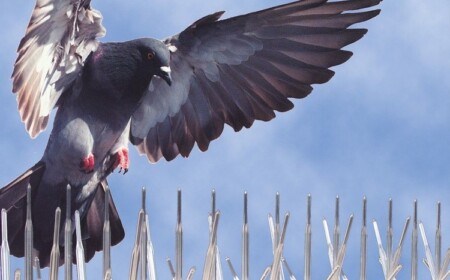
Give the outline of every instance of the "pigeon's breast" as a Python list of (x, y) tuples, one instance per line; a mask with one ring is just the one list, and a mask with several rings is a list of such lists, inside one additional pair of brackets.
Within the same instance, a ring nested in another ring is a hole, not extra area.
[[(137, 77), (141, 71), (140, 64), (135, 55), (131, 55), (129, 50), (122, 49), (122, 44), (103, 44), (93, 53), (87, 61), (84, 70), (83, 82), (86, 86), (106, 95), (111, 99), (122, 100), (129, 99), (134, 96), (141, 96), (148, 85), (149, 81), (140, 81)], [(141, 83), (148, 83), (142, 86)]]

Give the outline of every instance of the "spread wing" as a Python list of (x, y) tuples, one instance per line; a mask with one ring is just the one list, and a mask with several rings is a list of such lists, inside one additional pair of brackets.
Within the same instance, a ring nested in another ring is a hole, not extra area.
[(171, 88), (158, 78), (153, 80), (139, 108), (133, 116), (131, 128), (131, 142), (154, 163), (162, 157), (170, 161), (179, 154), (187, 158), (195, 143), (203, 151), (207, 149), (210, 142), (220, 136), (226, 123), (236, 131), (246, 127), (250, 127), (255, 120), (267, 121), (275, 117), (275, 111), (283, 112), (291, 109), (293, 105), (289, 98), (302, 98), (308, 95), (312, 89), (311, 84), (326, 83), (335, 73), (328, 68), (343, 63), (353, 54), (340, 48), (358, 40), (366, 33), (367, 29), (348, 29), (350, 25), (370, 19), (378, 14), (380, 10), (350, 12), (346, 11), (367, 8), (378, 4), (381, 0), (353, 0), (333, 2), (325, 0), (303, 0), (241, 16), (219, 21), (222, 12), (210, 15), (199, 20), (177, 35), (165, 41), (173, 51), (171, 55), (172, 83)]
[(86, 58), (98, 45), (96, 38), (105, 35), (105, 30), (101, 23), (102, 18), (100, 13), (90, 8), (90, 0), (37, 0), (25, 35), (18, 48), (18, 55), (12, 75), (13, 83), (13, 92), (17, 94), (18, 108), (22, 119), (30, 136), (34, 138), (46, 127), (50, 112), (56, 106), (64, 90), (68, 88), (77, 76)]

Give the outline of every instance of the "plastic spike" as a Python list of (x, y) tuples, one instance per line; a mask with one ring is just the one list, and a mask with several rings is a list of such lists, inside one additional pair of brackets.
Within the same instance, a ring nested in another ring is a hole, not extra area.
[(147, 270), (148, 263), (147, 254), (147, 250), (148, 242), (147, 238), (146, 213), (146, 191), (145, 187), (142, 187), (141, 196), (141, 208), (144, 214), (144, 219), (139, 230), (141, 231), (140, 238), (140, 249), (139, 247), (140, 253), (140, 266), (141, 270), (140, 274), (141, 276), (141, 280), (146, 280), (148, 275)]
[(50, 257), (50, 273), (49, 271), (50, 276), (50, 280), (58, 280), (59, 260), (60, 256), (59, 245), (60, 228), (61, 216), (61, 210), (58, 206), (55, 211), (54, 233), (53, 234), (53, 244)]
[(242, 238), (242, 248), (241, 255), (242, 255), (241, 259), (242, 263), (241, 264), (242, 280), (248, 280), (249, 278), (249, 236), (248, 215), (248, 193), (244, 191), (244, 196), (243, 217)]
[(338, 276), (340, 272), (341, 268), (339, 266), (335, 266), (332, 271), (330, 275), (328, 276), (327, 280), (333, 280), (337, 278), (338, 278)]
[(272, 252), (274, 255), (276, 248), (276, 229), (274, 219), (273, 217), (269, 212), (268, 217), (269, 230), (272, 243)]
[(140, 243), (139, 249), (140, 251), (140, 265), (141, 271), (140, 269), (141, 280), (146, 280), (147, 278), (147, 264), (148, 266), (147, 259), (147, 229), (145, 219), (146, 216), (144, 214), (144, 220), (141, 226)]
[(107, 273), (109, 273), (110, 277), (112, 273), (111, 268), (111, 233), (109, 213), (109, 207), (110, 191), (109, 187), (105, 184), (104, 212), (103, 235), (103, 271), (103, 278), (106, 279), (107, 277)]
[(282, 231), (281, 232), (280, 237), (274, 256), (273, 262), (272, 264), (271, 275), (270, 279), (273, 280), (277, 280), (280, 278), (281, 270), (281, 261), (284, 245), (284, 241), (288, 223), (289, 221), (290, 214), (286, 213)]
[(374, 219), (373, 221), (373, 225), (379, 253), (379, 260), (382, 267), (384, 277), (386, 278), (387, 276), (387, 268), (386, 264), (387, 262), (387, 258), (382, 242), (380, 234), (378, 225), (376, 221)]
[[(450, 263), (450, 247), (447, 251), (442, 264), (441, 263), (436, 252), (435, 253), (435, 259), (433, 259), (433, 255), (431, 251), (425, 231), (424, 227), (422, 222), (419, 222), (419, 228), (422, 239), (424, 246), (425, 253), (426, 259), (423, 260), (430, 272), (432, 280), (444, 280), (450, 276), (450, 270), (447, 270)], [(437, 215), (438, 217), (437, 219), (436, 232), (440, 231), (439, 226), (440, 228), (440, 204), (438, 203)], [(436, 243), (442, 242), (439, 240), (435, 240)], [(437, 248), (441, 244), (435, 244)], [(440, 234), (438, 238), (441, 238)], [(438, 236), (437, 234), (434, 236)]]
[(340, 201), (339, 196), (336, 197), (335, 206), (335, 222), (333, 234), (333, 259), (333, 263), (335, 264), (337, 259), (338, 251), (339, 246), (340, 246), (339, 242), (340, 238), (340, 211), (339, 213), (340, 207)]
[(192, 280), (196, 271), (196, 269), (197, 268), (193, 267), (188, 271), (188, 274), (186, 280)]
[(346, 246), (353, 218), (353, 215), (351, 215), (344, 235), (344, 239), (342, 245), (340, 245), (340, 222), (339, 205), (340, 203), (338, 195), (336, 198), (335, 211), (335, 225), (333, 231), (333, 242), (331, 239), (328, 224), (325, 218), (323, 220), (323, 225), (327, 244), (328, 250), (328, 256), (331, 268), (331, 272), (327, 279), (335, 279), (337, 280), (341, 278), (345, 280), (347, 278), (342, 270), (342, 263), (343, 263), (346, 250)]
[(107, 280), (111, 280), (112, 278), (112, 276), (111, 269), (108, 269), (104, 274), (104, 278), (102, 279)]
[[(392, 227), (393, 221), (393, 204), (392, 199), (389, 199), (388, 206), (388, 225), (386, 235), (387, 244), (386, 245), (386, 253), (388, 260), (390, 260), (391, 256), (392, 256), (393, 242), (393, 225)], [(391, 271), (393, 269), (391, 266), (391, 262), (389, 261), (386, 264), (387, 267), (387, 271)]]
[[(211, 211), (208, 216), (209, 234), (210, 241), (213, 237), (212, 238), (213, 231), (214, 219), (216, 211), (216, 194), (214, 188), (211, 192)], [(212, 261), (211, 272), (211, 276), (215, 279), (217, 278), (216, 271), (216, 261), (214, 261), (213, 263)], [(217, 256), (217, 252), (218, 248), (217, 248), (217, 244), (213, 245), (216, 247), (215, 250), (216, 250), (215, 259)]]
[(214, 188), (211, 192), (211, 216), (214, 216), (216, 212), (216, 193)]
[(202, 279), (207, 280), (216, 279), (216, 276), (213, 269), (214, 266), (216, 261), (217, 237), (218, 222), (220, 217), (220, 213), (221, 212), (217, 211), (216, 212), (213, 219), (212, 231), (206, 255), (205, 262)]
[(147, 229), (147, 251), (148, 257), (147, 255), (148, 260), (148, 264), (149, 280), (155, 280), (157, 279), (155, 262), (154, 259), (154, 249), (153, 244), (151, 239), (150, 226), (148, 214), (145, 217), (145, 222)]
[(29, 183), (27, 186), (27, 194), (26, 198), (27, 202), (26, 216), (25, 229), (25, 238), (24, 243), (25, 241), (24, 247), (25, 252), (24, 256), (25, 266), (25, 280), (33, 280), (33, 265), (32, 267), (33, 261), (33, 226), (32, 222), (31, 193), (31, 186)]
[(442, 244), (441, 225), (441, 204), (439, 201), (437, 204), (437, 218), (435, 236), (435, 261), (436, 271), (440, 271), (441, 269), (441, 258)]
[(277, 191), (276, 195), (275, 204), (275, 221), (274, 240), (273, 245), (274, 253), (278, 245), (280, 237), (280, 195)]
[(308, 194), (307, 201), (307, 221), (305, 229), (305, 235), (304, 256), (304, 280), (311, 280), (311, 252), (312, 234), (311, 215), (311, 211), (312, 199), (311, 194)]
[(353, 220), (353, 215), (351, 215), (348, 222), (344, 235), (344, 238), (342, 243), (339, 249), (337, 258), (336, 263), (337, 266), (340, 267), (340, 273), (343, 279), (346, 280), (347, 278), (345, 274), (342, 269), (348, 241), (351, 228)]
[(220, 251), (218, 245), (216, 245), (216, 250), (215, 267), (215, 280), (223, 280), (223, 274), (221, 262)]
[[(249, 276), (249, 240), (248, 217), (248, 196), (247, 192), (244, 192), (244, 197), (243, 218), (242, 229), (241, 236), (242, 234), (241, 257), (241, 274), (242, 280), (248, 280)], [(226, 258), (226, 262), (227, 262), (234, 280), (240, 280), (234, 268), (230, 258)]]
[(402, 249), (408, 227), (409, 226), (410, 218), (407, 218), (401, 234), (399, 243), (394, 253), (393, 250), (393, 224), (392, 220), (393, 214), (392, 205), (393, 205), (391, 198), (388, 205), (388, 217), (387, 240), (387, 245), (386, 252), (383, 247), (379, 230), (378, 225), (374, 220), (373, 224), (379, 251), (380, 261), (385, 279), (390, 279), (394, 280), (396, 275), (400, 271), (402, 267), (399, 263)]
[(400, 271), (402, 267), (401, 265), (398, 265), (391, 273), (387, 278), (387, 280), (394, 280), (396, 276)]
[(282, 257), (281, 261), (285, 268), (288, 273), (289, 277), (290, 280), (296, 280), (296, 279), (288, 263), (284, 257)]
[(146, 188), (144, 187), (142, 187), (141, 192), (141, 208), (144, 212), (145, 215), (146, 213)]
[(333, 250), (333, 246), (331, 242), (331, 238), (330, 237), (328, 224), (325, 218), (323, 218), (322, 222), (324, 230), (326, 240), (328, 251), (328, 256), (331, 269), (333, 270), (334, 266), (334, 262), (333, 255), (334, 255)]
[(42, 279), (40, 267), (40, 262), (38, 257), (35, 257), (34, 262), (34, 264), (36, 272), (36, 280), (40, 280)]
[(367, 260), (367, 208), (367, 201), (366, 197), (363, 197), (362, 224), (360, 242), (360, 280), (366, 280)]
[(82, 242), (81, 233), (80, 216), (78, 210), (76, 210), (75, 213), (75, 217), (76, 239), (76, 250), (77, 270), (77, 274), (78, 280), (84, 280), (86, 279), (85, 260), (84, 250)]
[(4, 209), (2, 209), (1, 214), (2, 225), (1, 226), (2, 233), (1, 252), (1, 266), (2, 280), (9, 280), (10, 274), (10, 253), (8, 241), (8, 232), (7, 215), (7, 211)]
[(72, 226), (71, 207), (71, 186), (68, 184), (66, 188), (66, 207), (64, 233), (64, 258), (65, 276), (65, 280), (72, 280), (72, 240), (73, 230)]
[[(280, 195), (277, 191), (275, 199), (275, 212), (274, 219), (270, 213), (268, 215), (269, 228), (272, 242), (272, 249), (274, 257), (275, 257), (280, 241), (281, 230), (280, 227)], [(278, 276), (277, 280), (284, 280), (284, 274), (282, 269), (280, 269), (280, 270), (276, 272), (279, 276)], [(277, 265), (281, 268), (282, 268), (281, 259), (280, 260), (280, 264)], [(272, 272), (273, 274), (274, 269), (272, 267)]]
[(229, 257), (227, 257), (226, 260), (227, 263), (230, 271), (232, 275), (233, 279), (234, 280), (239, 280), (239, 278), (235, 270)]
[(141, 228), (145, 218), (144, 212), (141, 208), (138, 214), (138, 220), (136, 230), (135, 241), (133, 247), (131, 259), (129, 278), (131, 280), (137, 280), (138, 274), (139, 261), (140, 253)]
[(17, 280), (21, 280), (21, 273), (20, 269), (16, 269), (14, 275), (14, 279)]
[(267, 279), (268, 275), (269, 276), (271, 272), (271, 266), (268, 266), (263, 272), (262, 276), (261, 276), (260, 280), (264, 280)]
[(176, 234), (176, 239), (175, 270), (175, 280), (182, 280), (182, 276), (183, 256), (183, 238), (182, 217), (182, 197), (180, 188), (177, 192), (177, 216), (176, 231), (175, 236)]
[[(213, 238), (214, 231), (213, 227), (215, 223), (215, 215), (212, 214), (216, 212), (216, 193), (214, 189), (213, 189), (211, 193), (211, 211), (208, 216), (209, 228), (210, 232), (210, 240), (213, 239), (215, 240), (214, 244), (215, 248), (214, 260), (213, 261), (211, 269), (211, 275), (212, 279), (218, 280), (222, 280), (223, 279), (222, 268), (221, 263), (220, 252), (219, 248), (217, 244), (217, 236)], [(217, 232), (215, 234), (217, 235)]]
[(443, 263), (441, 267), (441, 273), (440, 271), (439, 278), (440, 280), (444, 280), (450, 277), (450, 270), (447, 271), (448, 266), (449, 268), (450, 260), (450, 247), (446, 252)]
[(417, 200), (415, 200), (413, 206), (413, 224), (411, 240), (411, 280), (417, 280), (418, 264), (418, 204)]
[(175, 274), (175, 270), (171, 261), (170, 258), (166, 258), (166, 261), (168, 265), (170, 273), (171, 273), (172, 277), (172, 279), (175, 279), (176, 275)]
[(405, 238), (410, 221), (410, 218), (408, 217), (403, 228), (399, 242), (399, 243), (391, 261), (391, 267), (393, 271), (397, 269), (398, 266), (400, 266), (399, 261), (400, 263), (400, 258)]

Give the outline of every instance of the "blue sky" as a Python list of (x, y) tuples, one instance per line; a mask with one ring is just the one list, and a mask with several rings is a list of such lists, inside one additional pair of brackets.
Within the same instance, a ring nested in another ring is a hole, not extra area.
[[(347, 48), (355, 54), (346, 64), (332, 68), (337, 73), (329, 83), (317, 87), (307, 99), (294, 101), (295, 108), (267, 123), (257, 122), (249, 129), (236, 133), (227, 128), (219, 139), (213, 142), (206, 154), (195, 149), (188, 159), (178, 158), (173, 161), (150, 164), (131, 147), (131, 169), (125, 176), (114, 174), (109, 178), (112, 192), (126, 229), (126, 239), (113, 250), (113, 274), (117, 280), (127, 276), (142, 185), (148, 188), (147, 202), (160, 279), (167, 279), (169, 274), (165, 261), (166, 256), (174, 257), (174, 236), (176, 208), (176, 190), (181, 187), (183, 194), (185, 271), (194, 264), (198, 270), (196, 279), (200, 279), (207, 245), (207, 214), (210, 209), (210, 190), (216, 188), (217, 206), (222, 212), (219, 228), (219, 244), (222, 256), (229, 256), (240, 271), (240, 235), (243, 192), (248, 190), (251, 240), (251, 279), (258, 279), (271, 260), (270, 238), (266, 214), (273, 212), (275, 193), (281, 192), (282, 212), (290, 211), (292, 215), (286, 238), (285, 256), (299, 279), (303, 274), (303, 235), (305, 223), (307, 193), (313, 196), (313, 279), (325, 279), (329, 272), (321, 220), (325, 216), (331, 225), (336, 194), (341, 197), (341, 220), (344, 227), (350, 214), (354, 212), (355, 218), (344, 268), (350, 279), (358, 278), (359, 238), (362, 196), (368, 196), (368, 220), (377, 219), (384, 235), (387, 213), (387, 200), (392, 197), (394, 204), (395, 245), (406, 217), (411, 216), (414, 198), (419, 200), (419, 217), (425, 224), (429, 238), (433, 237), (436, 201), (442, 201), (444, 251), (450, 244), (450, 46), (450, 17), (450, 1), (397, 0), (383, 2), (381, 16), (360, 25), (370, 30), (363, 39)], [(104, 1), (96, 0), (92, 5), (103, 13), (107, 34), (101, 41), (122, 41), (140, 37), (164, 38), (179, 32), (199, 17), (220, 10), (226, 10), (225, 18), (286, 2), (269, 0), (222, 0), (212, 1), (188, 0), (170, 0)], [(15, 50), (28, 22), (34, 4), (33, 0), (17, 0), (4, 2), (0, 15), (3, 41), (0, 47), (0, 85), (1, 117), (0, 157), (3, 161), (0, 176), (0, 185), (6, 184), (41, 158), (48, 136), (48, 130), (33, 141), (29, 138), (16, 110), (17, 105), (11, 90), (10, 76), (15, 58)], [(369, 230), (369, 279), (380, 279), (382, 275), (372, 226)], [(404, 266), (398, 278), (409, 278), (409, 231), (402, 261)], [(92, 279), (99, 279), (101, 271), (101, 254), (88, 265)], [(427, 275), (423, 264), (419, 263), (421, 278)], [(22, 266), (22, 260), (12, 262), (12, 269)], [(419, 246), (422, 258), (423, 245), (420, 241)], [(225, 277), (229, 278), (229, 272), (225, 268)]]

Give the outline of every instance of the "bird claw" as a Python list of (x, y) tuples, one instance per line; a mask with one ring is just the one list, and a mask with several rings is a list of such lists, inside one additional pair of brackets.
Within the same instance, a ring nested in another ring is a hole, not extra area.
[(119, 167), (119, 173), (122, 173), (122, 170), (124, 175), (128, 172), (129, 163), (128, 154), (128, 149), (126, 148), (120, 148), (115, 155), (116, 157), (116, 159), (112, 169), (114, 170), (115, 169), (118, 167)]
[(123, 170), (123, 175), (124, 175), (128, 172), (128, 168), (124, 168), (120, 167), (118, 174), (119, 172), (119, 174), (122, 173)]

